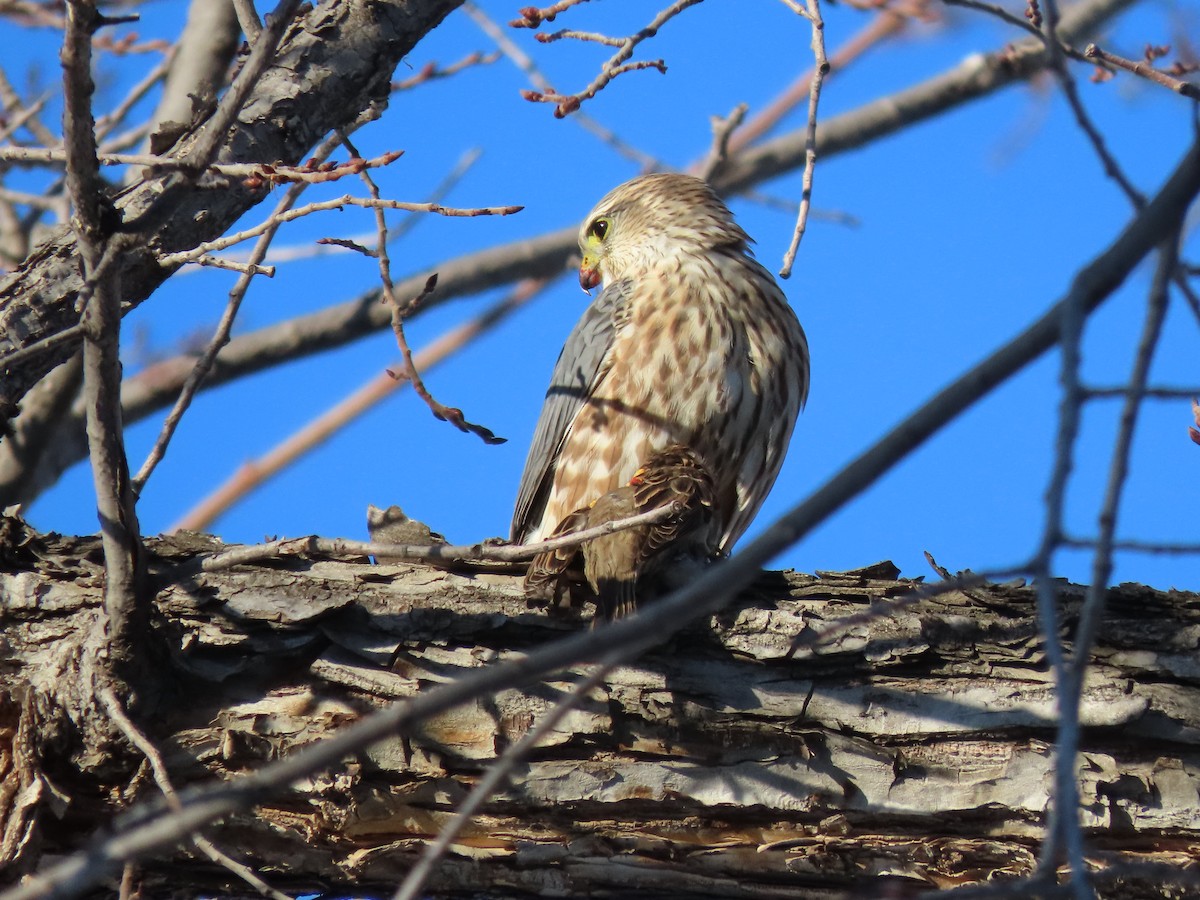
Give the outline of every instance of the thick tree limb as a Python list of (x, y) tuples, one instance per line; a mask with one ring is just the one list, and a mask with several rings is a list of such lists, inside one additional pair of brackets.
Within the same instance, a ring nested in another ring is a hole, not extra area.
[[(993, 585), (956, 591), (840, 633), (799, 660), (786, 658), (794, 634), (817, 631), (914, 587), (885, 564), (844, 574), (765, 576), (734, 610), (691, 627), (660, 651), (614, 670), (553, 732), (461, 836), (429, 886), (436, 892), (494, 889), (575, 894), (655, 889), (677, 896), (827, 897), (853, 886), (877, 894), (896, 882), (925, 886), (1016, 876), (1031, 870), (1052, 784), (1053, 695), (1030, 588)], [(171, 650), (159, 678), (188, 699), (141, 727), (161, 750), (176, 787), (236, 776), (320, 739), (394, 698), (416, 697), (497, 660), (517, 659), (581, 624), (572, 614), (547, 615), (527, 609), (516, 577), (320, 559), (194, 575), (179, 583), (172, 573), (212, 544), (187, 537), (151, 544), (156, 630)], [(393, 889), (487, 765), (538, 723), (589, 667), (577, 665), (547, 684), (487, 691), (459, 710), (436, 715), (405, 738), (393, 737), (205, 831), (207, 838), (282, 889), (361, 893)], [(1200, 849), (1194, 802), (1200, 786), (1200, 693), (1191, 674), (1200, 621), (1200, 596), (1128, 586), (1113, 591), (1083, 695), (1082, 788), (1091, 862), (1103, 865), (1140, 861), (1187, 867)], [(73, 715), (93, 715), (68, 678), (80, 627), (101, 608), (95, 541), (33, 535), (8, 519), (0, 548), (10, 666), (0, 676), (0, 704), (16, 732), (34, 714), (39, 719), (25, 771), (27, 784), (54, 785), (71, 815), (59, 818), (46, 806), (4, 808), (0, 834), (21, 825), (54, 852), (72, 848), (106, 814), (91, 798), (120, 794), (139, 758), (109, 745), (71, 763), (46, 750)], [(144, 889), (236, 890), (236, 883), (184, 845), (141, 862)], [(1107, 896), (1165, 897), (1170, 887), (1160, 871)], [(1065, 616), (1073, 621), (1084, 591), (1063, 586)], [(143, 780), (133, 792), (151, 798), (157, 789)]]

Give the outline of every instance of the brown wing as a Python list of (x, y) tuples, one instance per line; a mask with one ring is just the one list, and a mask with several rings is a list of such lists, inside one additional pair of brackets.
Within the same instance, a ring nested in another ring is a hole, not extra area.
[[(532, 559), (524, 581), (524, 590), (527, 595), (551, 598), (557, 601), (573, 580), (581, 578), (579, 554), (581, 548), (577, 545), (541, 553)], [(589, 527), (589, 510), (585, 508), (576, 511), (559, 523), (551, 537), (555, 537)]]
[(715, 513), (715, 486), (710, 473), (695, 453), (684, 445), (673, 444), (650, 457), (630, 482), (634, 488), (636, 512), (641, 513), (672, 503), (677, 504), (677, 513), (660, 522), (647, 526), (642, 543), (642, 561), (648, 560), (664, 549), (677, 545), (684, 539), (704, 539), (703, 532), (707, 531)]

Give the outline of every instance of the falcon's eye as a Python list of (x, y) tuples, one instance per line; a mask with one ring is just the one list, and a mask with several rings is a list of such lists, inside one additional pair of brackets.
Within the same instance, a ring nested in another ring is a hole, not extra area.
[(596, 218), (590, 225), (587, 232), (588, 236), (601, 242), (605, 237), (609, 229), (610, 221), (606, 218)]

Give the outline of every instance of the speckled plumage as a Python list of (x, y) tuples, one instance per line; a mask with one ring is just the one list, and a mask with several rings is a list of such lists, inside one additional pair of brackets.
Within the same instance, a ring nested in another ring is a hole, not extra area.
[(775, 480), (808, 388), (808, 348), (802, 328), (770, 273), (749, 255), (749, 238), (707, 184), (688, 175), (660, 174), (639, 177), (618, 187), (601, 200), (580, 228), (581, 284), (604, 286), (573, 331), (555, 368), (522, 479), (512, 527), (513, 540), (526, 541), (548, 537), (566, 517), (623, 485), (653, 453), (677, 442), (697, 452), (715, 482), (716, 552), (727, 552), (749, 524)]
[(582, 577), (598, 607), (598, 618), (610, 620), (633, 613), (643, 588), (669, 566), (707, 562), (717, 542), (713, 478), (695, 453), (678, 443), (650, 456), (625, 485), (601, 496), (589, 507), (579, 508), (560, 522), (553, 536), (576, 532), (674, 504), (674, 511), (661, 521), (636, 526), (592, 539), (584, 545), (543, 553), (533, 559), (524, 583), (527, 594), (550, 596), (556, 601)]

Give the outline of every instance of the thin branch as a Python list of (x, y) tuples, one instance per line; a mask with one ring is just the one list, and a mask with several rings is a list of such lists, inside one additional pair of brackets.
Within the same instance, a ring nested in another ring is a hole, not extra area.
[[(391, 322), (405, 365), (403, 376), (390, 373), (398, 380), (405, 377), (438, 420), (447, 421), (463, 432), (476, 434), (487, 444), (503, 444), (507, 439), (497, 437), (489, 428), (468, 421), (460, 409), (448, 407), (436, 400), (426, 386), (416, 366), (403, 327), (404, 317), (412, 310), (418, 307), (423, 299), (436, 288), (437, 273), (430, 275), (420, 294), (402, 305), (398, 300), (394, 288), (388, 244), (388, 229), (382, 208), (376, 207), (377, 240), (375, 252), (384, 296), (392, 311)], [(380, 201), (380, 189), (365, 170), (360, 176), (374, 201)], [(353, 151), (349, 138), (343, 134), (341, 139)]]
[[(210, 174), (241, 180), (257, 180), (274, 185), (295, 182), (322, 183), (357, 175), (364, 169), (382, 167), (390, 164), (403, 155), (403, 151), (391, 151), (372, 159), (355, 158), (340, 164), (325, 164), (317, 168), (308, 162), (302, 166), (291, 166), (263, 163), (229, 163), (211, 162), (202, 170)], [(100, 153), (97, 157), (99, 164), (115, 166), (120, 165), (140, 166), (153, 169), (187, 171), (194, 169), (194, 164), (184, 159), (158, 154), (138, 153)], [(0, 149), (0, 161), (64, 165), (67, 158), (64, 148), (4, 147)]]
[(824, 25), (818, 0), (806, 0), (812, 32), (811, 45), (814, 56), (814, 68), (810, 84), (805, 161), (802, 178), (802, 189), (799, 210), (791, 241), (778, 274), (782, 278), (789, 278), (793, 267), (798, 249), (806, 228), (809, 211), (816, 158), (816, 135), (818, 104), (822, 85), (830, 67), (825, 53), (824, 36)]
[(232, 0), (239, 23), (249, 43), (253, 43), (257, 40), (262, 29), (262, 25), (255, 8), (253, 0)]
[(134, 107), (161, 81), (166, 77), (176, 56), (177, 47), (173, 45), (156, 66), (139, 82), (131, 89), (123, 101), (114, 109), (96, 122), (96, 140), (101, 141), (124, 121)]
[(1156, 68), (1144, 61), (1133, 61), (1105, 51), (1093, 43), (1089, 43), (1082, 53), (1086, 58), (1110, 65), (1135, 74), (1194, 101), (1200, 100), (1200, 88), (1186, 80), (1174, 77)]
[(696, 171), (699, 177), (706, 181), (711, 181), (728, 162), (730, 138), (741, 125), (749, 108), (747, 103), (739, 103), (725, 119), (714, 115), (711, 119), (713, 138), (708, 155)]
[[(177, 811), (182, 807), (159, 750), (128, 716), (114, 692), (106, 685), (99, 688), (99, 697), (108, 715), (130, 742), (142, 753), (150, 767), (155, 781), (170, 808)], [(212, 861), (223, 867), (248, 884), (261, 894), (276, 900), (293, 900), (289, 896), (273, 888), (246, 866), (232, 859), (200, 834), (192, 834), (191, 839), (193, 844)]]
[(545, 8), (525, 7), (520, 10), (522, 18), (510, 21), (509, 27), (537, 29), (543, 21), (553, 21), (559, 13), (588, 0), (559, 0), (561, 1)]
[(794, 0), (780, 0), (784, 5), (793, 12), (798, 15), (805, 18), (809, 18), (809, 11), (802, 5)]
[(1000, 19), (1012, 26), (1038, 36), (1042, 34), (1041, 29), (1027, 18), (1019, 17), (998, 4), (987, 3), (980, 0), (941, 0), (945, 5), (970, 9), (986, 13)]
[[(207, 255), (203, 255), (189, 262), (195, 265), (232, 271), (251, 276), (265, 276), (272, 279), (276, 272), (276, 267), (272, 265), (263, 266), (256, 263), (249, 263)], [(255, 256), (252, 251), (251, 257)]]
[[(555, 103), (554, 115), (559, 118), (576, 111), (583, 102), (593, 97), (619, 75), (629, 71), (651, 67), (665, 73), (666, 67), (662, 60), (627, 63), (633, 52), (640, 43), (656, 35), (659, 29), (671, 19), (703, 0), (676, 0), (667, 7), (660, 11), (650, 23), (633, 35), (619, 39), (607, 39), (602, 36), (568, 32), (538, 35), (539, 41), (548, 42), (566, 36), (612, 44), (619, 47), (618, 51), (602, 65), (600, 72), (584, 90), (576, 94), (564, 95), (553, 92), (522, 91), (522, 96), (531, 101)], [(535, 24), (523, 27), (537, 27)]]
[(210, 164), (225, 139), (227, 131), (261, 76), (274, 59), (279, 44), (291, 23), (300, 0), (279, 0), (274, 11), (268, 15), (265, 26), (257, 36), (248, 57), (232, 83), (219, 102), (216, 110), (205, 123), (198, 137), (182, 158), (184, 164), (197, 175)]
[[(404, 361), (404, 370), (399, 374), (389, 371), (390, 375), (398, 381), (403, 379), (410, 383), (414, 391), (427, 404), (436, 419), (448, 422), (461, 431), (477, 435), (487, 444), (504, 444), (508, 439), (496, 435), (487, 427), (468, 421), (460, 409), (446, 406), (435, 399), (426, 386), (417, 368), (403, 328), (403, 320), (407, 310), (420, 302), (423, 297), (436, 287), (437, 276), (435, 272), (429, 279), (423, 292), (405, 305), (399, 303), (393, 290), (389, 275), (384, 275), (384, 292), (392, 311), (392, 328)], [(381, 269), (387, 262), (386, 253), (380, 253)], [(386, 246), (385, 238), (381, 238), (380, 247)]]
[(85, 331), (80, 323), (55, 333), (50, 334), (36, 342), (16, 350), (0, 358), (0, 372), (13, 369), (26, 360), (36, 357), (62, 344), (69, 343), (79, 340)]
[(490, 65), (500, 59), (502, 54), (498, 51), (486, 54), (476, 51), (456, 62), (444, 67), (439, 67), (432, 61), (426, 64), (417, 74), (405, 79), (392, 82), (391, 88), (393, 92), (405, 91), (426, 83), (447, 78), (471, 67)]
[(1167, 309), (1169, 285), (1177, 266), (1179, 234), (1169, 236), (1163, 243), (1149, 295), (1144, 323), (1120, 416), (1117, 434), (1113, 449), (1105, 495), (1098, 521), (1098, 533), (1092, 571), (1093, 581), (1089, 586), (1073, 641), (1074, 647), (1066, 688), (1076, 693), (1075, 707), (1079, 705), (1089, 652), (1095, 640), (1104, 611), (1107, 587), (1112, 571), (1112, 556), (1120, 501), (1128, 472), (1131, 447), (1151, 363), (1158, 344)]
[[(730, 158), (740, 155), (779, 124), (796, 106), (810, 97), (813, 72), (811, 68), (805, 71), (733, 135), (729, 147)], [(843, 43), (829, 59), (830, 72), (843, 72), (868, 51), (885, 41), (902, 33), (911, 15), (908, 4), (893, 4), (881, 8), (866, 26)], [(807, 129), (800, 131), (807, 144)], [(802, 15), (808, 19), (807, 9)]]
[[(1146, 399), (1163, 399), (1168, 400), (1192, 398), (1200, 394), (1200, 386), (1194, 387), (1167, 387), (1147, 387), (1141, 392), (1141, 396)], [(1118, 387), (1087, 387), (1083, 389), (1084, 396), (1089, 399), (1127, 398), (1130, 390), (1128, 385)]]
[(119, 345), (121, 296), (116, 273), (105, 273), (104, 258), (113, 245), (109, 242), (114, 214), (106, 199), (97, 161), (92, 104), (91, 52), (93, 35), (106, 21), (88, 0), (68, 0), (67, 23), (61, 56), (64, 74), (64, 145), (67, 155), (67, 187), (74, 206), (73, 228), (77, 237), (88, 294), (81, 291), (84, 383), (89, 451), (105, 561), (105, 605), (111, 661), (119, 668), (135, 659), (134, 642), (140, 622), (138, 596), (141, 549), (134, 497), (130, 489), (122, 430)]
[[(341, 244), (344, 239), (356, 244), (363, 244), (377, 235), (373, 228), (369, 233), (353, 234), (341, 239), (320, 239), (313, 243), (280, 246), (274, 245), (267, 258), (269, 262), (275, 265), (298, 260), (318, 258), (323, 256), (352, 252), (353, 248)], [(441, 205), (445, 198), (481, 157), (482, 151), (478, 148), (471, 148), (465, 152), (443, 179), (426, 196), (426, 202)], [(422, 220), (423, 216), (413, 213), (402, 218), (388, 229), (388, 244), (393, 244), (413, 229)], [(225, 261), (242, 262), (246, 257), (242, 254), (234, 253), (222, 258)]]
[[(1061, 346), (1059, 425), (1052, 476), (1045, 495), (1046, 515), (1041, 546), (1035, 559), (1034, 573), (1038, 583), (1038, 606), (1044, 632), (1046, 653), (1054, 673), (1059, 723), (1056, 751), (1053, 799), (1047, 831), (1038, 862), (1038, 873), (1047, 877), (1056, 871), (1063, 853), (1069, 868), (1069, 884), (1074, 900), (1086, 900), (1094, 896), (1085, 859), (1077, 770), (1080, 691), (1062, 645), (1051, 563), (1062, 538), (1065, 495), (1073, 461), (1085, 397), (1080, 378), (1082, 327), (1087, 314), (1081, 300), (1063, 303), (1060, 335)], [(1075, 81), (1065, 63), (1065, 51), (1058, 35), (1059, 13), (1057, 0), (1044, 0), (1043, 37), (1053, 71), (1080, 127), (1094, 147), (1107, 175), (1115, 181), (1136, 210), (1147, 202), (1125, 175), (1083, 106)]]
[(1043, 25), (1043, 39), (1050, 58), (1050, 68), (1057, 79), (1079, 126), (1092, 145), (1103, 166), (1106, 175), (1116, 183), (1136, 209), (1145, 203), (1145, 198), (1128, 178), (1108, 148), (1105, 140), (1084, 107), (1075, 81), (1065, 63), (1067, 50), (1058, 33), (1059, 12), (1056, 0), (1044, 0), (1045, 14)]
[(545, 736), (551, 733), (568, 713), (579, 705), (582, 701), (620, 662), (621, 652), (616, 651), (603, 660), (538, 722), (524, 734), (518, 742), (509, 746), (490, 766), (456, 811), (454, 819), (439, 833), (437, 840), (429, 844), (393, 896), (393, 900), (416, 900), (435, 867), (458, 835), (514, 768), (521, 763)]
[(319, 555), (332, 556), (374, 556), (409, 560), (415, 562), (481, 562), (516, 563), (529, 560), (541, 553), (578, 546), (592, 539), (641, 525), (657, 523), (679, 513), (673, 503), (623, 519), (612, 520), (590, 528), (523, 545), (492, 544), (485, 542), (468, 545), (428, 544), (394, 544), (312, 536), (278, 540), (258, 545), (248, 545), (221, 552), (200, 560), (193, 568), (200, 571), (209, 572), (286, 557)]
[(206, 254), (221, 250), (274, 230), (279, 225), (318, 212), (343, 209), (347, 206), (376, 210), (393, 209), (414, 212), (426, 212), (450, 217), (505, 216), (519, 212), (525, 207), (513, 206), (467, 208), (446, 207), (435, 203), (417, 203), (398, 201), (374, 197), (366, 198), (346, 194), (339, 198), (311, 203), (271, 215), (267, 220), (251, 228), (211, 241), (203, 243), (190, 250), (162, 256), (159, 261), (165, 266), (173, 266), (195, 261)]
[[(1132, 540), (1112, 540), (1109, 545), (1113, 551), (1160, 555), (1200, 555), (1200, 543), (1180, 543), (1152, 542)], [(1064, 536), (1061, 542), (1063, 546), (1074, 547), (1086, 549), (1096, 549), (1099, 545), (1099, 538), (1083, 538)]]

